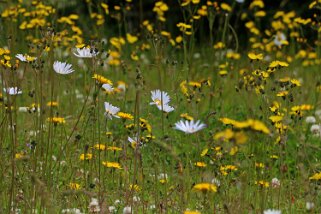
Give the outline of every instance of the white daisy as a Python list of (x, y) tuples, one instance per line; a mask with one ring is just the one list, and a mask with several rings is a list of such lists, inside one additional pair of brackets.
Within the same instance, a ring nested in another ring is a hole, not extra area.
[(159, 110), (163, 110), (165, 112), (170, 112), (174, 110), (175, 109), (167, 104), (170, 102), (170, 98), (167, 92), (162, 91), (158, 90), (154, 90), (156, 91), (151, 91), (151, 97), (153, 101), (154, 102), (150, 102), (150, 105), (155, 105), (157, 106)]
[(112, 86), (113, 85), (107, 84), (103, 84), (102, 87), (107, 93), (112, 93), (114, 89)]
[(22, 92), (19, 88), (18, 90), (18, 87), (8, 87), (10, 88), (5, 88), (3, 89), (5, 93), (8, 93), (10, 95), (15, 95), (22, 94)]
[(269, 210), (264, 210), (263, 214), (281, 214), (281, 211), (279, 210), (267, 209)]
[(112, 116), (118, 118), (120, 117), (116, 114), (120, 111), (120, 108), (114, 106), (107, 102), (104, 102), (105, 110), (106, 111), (105, 114), (109, 119), (112, 119)]
[(65, 62), (63, 62), (55, 61), (53, 65), (53, 67), (56, 73), (61, 74), (69, 74), (75, 71), (71, 68), (72, 65)]
[(174, 128), (184, 132), (188, 134), (194, 133), (200, 130), (205, 128), (207, 126), (199, 121), (195, 122), (194, 121), (194, 120), (189, 121), (187, 120), (182, 120), (176, 123)]
[(76, 48), (76, 52), (74, 52), (74, 55), (80, 58), (91, 58), (96, 56), (100, 53), (98, 52), (94, 52), (96, 51), (90, 48), (84, 47), (82, 48)]

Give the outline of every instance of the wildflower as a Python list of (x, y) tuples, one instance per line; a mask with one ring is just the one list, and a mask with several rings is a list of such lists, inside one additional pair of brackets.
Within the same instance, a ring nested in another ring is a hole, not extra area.
[(280, 183), (279, 179), (275, 178), (273, 178), (271, 182), (271, 184), (272, 188), (276, 188), (280, 187)]
[(269, 210), (264, 210), (263, 214), (281, 214), (281, 211), (280, 210), (268, 209)]
[(122, 148), (114, 146), (111, 146), (107, 147), (107, 150), (112, 151), (121, 151), (122, 149)]
[(260, 181), (255, 181), (255, 184), (259, 185), (257, 186), (265, 187), (265, 188), (269, 187), (269, 182), (264, 181), (262, 180), (258, 180)]
[(8, 87), (10, 88), (5, 88), (3, 89), (5, 93), (8, 93), (10, 95), (15, 95), (22, 94), (22, 92), (19, 88), (18, 90), (18, 87)]
[(71, 183), (73, 182), (69, 183), (69, 185), (70, 189), (75, 190), (79, 190), (80, 189), (80, 185), (77, 183)]
[(251, 60), (258, 60), (258, 61), (263, 59), (263, 54), (259, 54), (249, 53), (248, 56)]
[(103, 161), (102, 164), (108, 168), (122, 169), (119, 163), (115, 162), (113, 162)]
[(58, 107), (59, 104), (57, 103), (59, 102), (51, 101), (47, 103), (47, 106), (50, 107)]
[(107, 84), (103, 84), (102, 87), (108, 94), (112, 93), (114, 89), (112, 86), (113, 85)]
[(80, 58), (91, 58), (96, 56), (100, 53), (98, 51), (91, 49), (93, 48), (84, 47), (82, 48), (76, 48), (76, 52), (74, 52), (74, 55)]
[(217, 192), (217, 186), (211, 183), (201, 183), (194, 185), (193, 190), (195, 191), (199, 191), (204, 193), (209, 192)]
[(194, 165), (198, 167), (202, 168), (207, 166), (206, 163), (202, 162), (196, 162)]
[(309, 180), (321, 180), (321, 172), (317, 173), (316, 173), (310, 177), (309, 176)]
[(135, 149), (137, 146), (138, 142), (140, 142), (138, 137), (133, 138), (129, 137), (128, 136), (128, 140), (130, 143), (132, 148)]
[(133, 115), (132, 115), (128, 113), (122, 112), (118, 112), (117, 115), (118, 116), (121, 118), (127, 120), (125, 119), (129, 120), (133, 120), (134, 119)]
[(94, 145), (94, 148), (98, 150), (105, 150), (106, 148), (107, 147), (103, 144), (98, 144)]
[(313, 202), (306, 202), (306, 209), (309, 211), (313, 209), (315, 205)]
[(312, 123), (312, 124), (316, 123), (316, 118), (313, 116), (310, 116), (306, 117), (306, 118), (305, 122), (308, 123)]
[(155, 105), (157, 106), (159, 110), (161, 110), (165, 112), (170, 112), (174, 110), (175, 109), (167, 104), (170, 102), (170, 98), (167, 92), (162, 91), (158, 90), (154, 90), (156, 91), (151, 91), (151, 97), (153, 101), (154, 102), (150, 102), (150, 105)]
[(133, 214), (132, 209), (130, 206), (126, 206), (125, 208), (124, 206), (123, 213), (124, 214)]
[(193, 120), (194, 120), (194, 118), (186, 113), (182, 113), (180, 116), (180, 117), (190, 121)]
[(194, 120), (189, 121), (185, 120), (186, 121), (182, 120), (176, 123), (174, 128), (184, 132), (188, 134), (194, 133), (203, 129), (207, 126), (199, 121), (201, 120), (199, 120), (196, 122), (194, 122)]
[(72, 65), (65, 62), (63, 62), (55, 61), (53, 65), (53, 67), (56, 73), (61, 74), (69, 74), (75, 71), (71, 68)]
[(286, 45), (288, 44), (287, 39), (284, 33), (280, 32), (279, 32), (275, 35), (274, 40), (275, 41), (273, 41), (276, 46), (281, 47), (282, 45)]
[(99, 204), (98, 199), (94, 198), (92, 198), (88, 208), (90, 213), (100, 213), (100, 208)]
[(112, 116), (118, 118), (120, 117), (116, 114), (121, 110), (119, 108), (114, 106), (107, 102), (104, 102), (105, 109), (106, 113), (105, 111), (105, 116), (106, 116), (110, 119), (112, 119)]
[(62, 117), (54, 117), (46, 119), (50, 122), (54, 123), (55, 125), (58, 124), (64, 124), (65, 123), (65, 119)]
[(96, 74), (94, 74), (92, 78), (95, 79), (97, 83), (102, 84), (107, 84), (112, 85), (112, 81), (100, 75)]
[(130, 34), (128, 32), (126, 35), (127, 41), (131, 44), (135, 43), (138, 39), (138, 37)]
[(87, 153), (85, 154), (81, 154), (79, 158), (81, 159), (79, 160), (91, 160), (93, 155), (91, 153)]
[(186, 210), (186, 212), (185, 210), (183, 214), (202, 214), (200, 212), (196, 211)]

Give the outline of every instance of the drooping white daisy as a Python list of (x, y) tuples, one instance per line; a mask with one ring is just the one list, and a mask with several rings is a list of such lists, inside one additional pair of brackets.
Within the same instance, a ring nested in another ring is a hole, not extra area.
[(165, 112), (170, 112), (174, 110), (175, 109), (167, 104), (170, 102), (170, 98), (167, 92), (162, 91), (158, 90), (154, 90), (156, 91), (151, 91), (151, 97), (153, 101), (154, 102), (150, 102), (150, 105), (155, 105), (157, 106), (159, 110), (163, 110)]
[(102, 87), (107, 93), (112, 93), (114, 89), (112, 86), (113, 85), (107, 84), (103, 84)]
[(19, 88), (18, 90), (18, 87), (8, 87), (10, 88), (5, 88), (3, 89), (5, 93), (8, 93), (10, 95), (15, 95), (22, 94), (22, 92)]
[(82, 48), (76, 48), (76, 52), (74, 52), (74, 55), (80, 58), (91, 58), (96, 56), (100, 53), (90, 48), (84, 47)]
[(236, 2), (240, 3), (244, 3), (245, 0), (236, 0)]
[(281, 214), (281, 211), (280, 210), (268, 209), (269, 210), (264, 210), (263, 214)]
[(53, 67), (56, 73), (61, 74), (69, 74), (75, 71), (71, 68), (72, 66), (72, 65), (65, 62), (55, 61), (53, 65)]
[(112, 116), (118, 118), (120, 117), (116, 114), (120, 111), (120, 108), (114, 106), (107, 102), (104, 102), (105, 110), (106, 111), (105, 114), (109, 119), (112, 119)]
[(200, 122), (202, 121), (198, 120), (197, 122), (194, 122), (194, 120), (189, 120), (191, 121), (185, 120), (180, 120), (179, 122), (175, 123), (175, 127), (174, 128), (178, 130), (182, 131), (188, 134), (194, 133), (201, 130), (202, 129), (203, 129), (207, 126), (204, 124)]

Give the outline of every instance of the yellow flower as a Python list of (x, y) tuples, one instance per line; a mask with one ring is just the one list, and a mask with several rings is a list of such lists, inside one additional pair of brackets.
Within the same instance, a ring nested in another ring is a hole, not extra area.
[(196, 162), (194, 165), (198, 167), (203, 168), (207, 166), (206, 163), (202, 162)]
[(51, 101), (47, 103), (47, 106), (56, 107), (58, 107), (58, 102), (55, 101)]
[(80, 185), (77, 183), (71, 183), (73, 182), (69, 183), (69, 188), (73, 190), (79, 190), (80, 189)]
[(55, 124), (64, 124), (65, 123), (65, 119), (62, 117), (54, 117), (46, 119), (50, 122), (54, 123)]
[(216, 49), (221, 49), (225, 48), (225, 44), (223, 42), (219, 42), (217, 43), (213, 46), (215, 50)]
[(107, 84), (112, 85), (112, 81), (100, 75), (96, 74), (94, 74), (92, 78), (96, 80), (99, 84)]
[(193, 120), (195, 119), (191, 116), (187, 114), (189, 113), (182, 113), (180, 116), (180, 117), (190, 121)]
[(20, 159), (24, 158), (24, 153), (22, 152), (18, 153), (15, 154), (15, 159)]
[(132, 35), (128, 33), (127, 32), (126, 36), (128, 43), (132, 44), (136, 42), (137, 42), (138, 38), (137, 36)]
[(248, 57), (252, 60), (262, 60), (263, 58), (263, 54), (260, 54), (248, 53)]
[(193, 190), (195, 191), (204, 192), (202, 193), (211, 192), (217, 192), (217, 186), (213, 184), (209, 183), (200, 183), (195, 185), (194, 184)]
[(140, 188), (137, 184), (130, 184), (129, 188), (131, 189), (129, 190), (133, 190), (137, 192), (139, 192), (141, 190), (141, 186)]
[(221, 5), (220, 5), (223, 11), (224, 10), (228, 12), (231, 12), (232, 10), (231, 6), (225, 3), (221, 3)]
[(117, 162), (113, 162), (103, 161), (102, 164), (108, 168), (122, 169), (119, 163)]
[(133, 115), (129, 114), (130, 113), (118, 112), (117, 115), (121, 118), (129, 120), (133, 120), (134, 119)]
[(321, 180), (321, 172), (317, 173), (316, 173), (310, 177), (309, 176), (309, 180)]
[(184, 214), (201, 214), (201, 212), (195, 211), (188, 210), (184, 211)]
[(272, 61), (269, 66), (269, 68), (283, 67), (287, 67), (290, 65), (286, 62), (284, 62), (276, 60), (277, 61)]
[(260, 181), (255, 181), (255, 185), (256, 184), (259, 186), (267, 188), (269, 187), (269, 182), (264, 181), (262, 180), (258, 180)]
[(114, 146), (111, 146), (107, 147), (107, 150), (114, 151), (121, 151), (122, 149), (122, 148)]
[(91, 160), (93, 155), (91, 153), (87, 153), (85, 154), (81, 154), (80, 156), (80, 160)]
[(103, 144), (98, 144), (94, 145), (94, 148), (98, 150), (105, 150), (106, 148), (107, 147)]

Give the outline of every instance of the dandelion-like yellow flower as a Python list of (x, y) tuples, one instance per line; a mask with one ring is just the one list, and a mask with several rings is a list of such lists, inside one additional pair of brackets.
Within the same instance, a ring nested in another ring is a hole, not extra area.
[(217, 186), (213, 184), (209, 183), (198, 183), (200, 184), (196, 184), (193, 188), (194, 191), (197, 191), (205, 193), (208, 192), (217, 192)]

